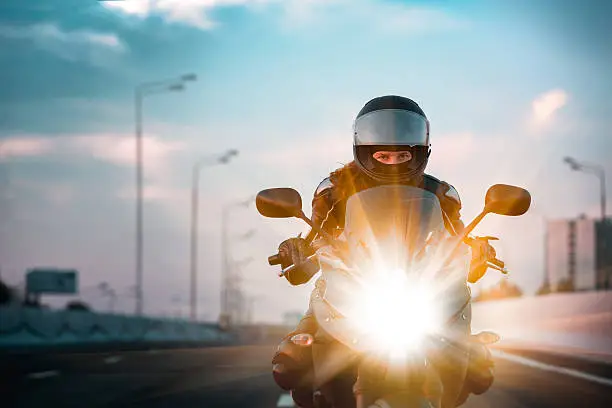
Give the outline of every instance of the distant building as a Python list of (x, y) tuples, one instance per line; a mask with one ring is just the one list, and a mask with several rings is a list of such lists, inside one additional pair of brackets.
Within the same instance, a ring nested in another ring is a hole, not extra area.
[(608, 218), (605, 222), (597, 222), (595, 226), (596, 230), (596, 251), (597, 255), (596, 259), (597, 281), (597, 288), (612, 289), (612, 219)]
[(574, 220), (552, 220), (547, 223), (546, 246), (546, 275), (547, 283), (552, 291), (574, 290), (578, 291), (612, 289), (612, 220), (608, 219), (604, 221), (582, 217)]

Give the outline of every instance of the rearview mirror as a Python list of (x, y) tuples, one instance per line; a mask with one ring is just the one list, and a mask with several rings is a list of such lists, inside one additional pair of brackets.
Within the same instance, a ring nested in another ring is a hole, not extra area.
[(291, 188), (273, 188), (260, 191), (256, 197), (256, 206), (259, 213), (265, 217), (276, 218), (287, 218), (299, 216), (302, 212), (302, 200), (300, 194), (295, 190)]
[(496, 184), (489, 188), (486, 194), (485, 201), (485, 211), (488, 213), (492, 213), (509, 216), (520, 216), (527, 212), (531, 203), (531, 196), (529, 192), (522, 188), (514, 186), (502, 184)]

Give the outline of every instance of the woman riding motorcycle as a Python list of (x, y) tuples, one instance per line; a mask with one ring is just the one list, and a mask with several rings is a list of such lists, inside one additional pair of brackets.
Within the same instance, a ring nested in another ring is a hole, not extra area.
[[(451, 185), (424, 173), (430, 153), (430, 125), (423, 110), (411, 99), (399, 96), (389, 95), (372, 99), (366, 103), (355, 119), (353, 149), (354, 161), (333, 172), (318, 185), (312, 203), (312, 222), (336, 238), (342, 232), (347, 198), (360, 191), (385, 184), (399, 184), (422, 188), (435, 194), (439, 199), (443, 212), (446, 229), (454, 236), (465, 228), (460, 218), (461, 202), (458, 193)], [(335, 376), (332, 381), (320, 387), (320, 393), (313, 393), (313, 377), (312, 356), (307, 348), (302, 348), (289, 340), (296, 334), (306, 333), (315, 336), (320, 329), (310, 308), (295, 330), (284, 338), (272, 360), (274, 379), (281, 388), (292, 391), (292, 396), (300, 407), (313, 407), (319, 400), (319, 405), (337, 407), (350, 407), (355, 405), (353, 386), (356, 375), (352, 366)], [(491, 386), (493, 379), (491, 355), (484, 345), (473, 345), (468, 375), (463, 384), (444, 384), (445, 392), (443, 407), (453, 407), (463, 404), (470, 393), (481, 394)], [(317, 262), (307, 260), (308, 255), (313, 254), (322, 240), (317, 240), (315, 231), (311, 230), (306, 238), (291, 238), (281, 243), (278, 250), (283, 269), (292, 264), (300, 265), (285, 276), (293, 286), (307, 283), (318, 270)], [(472, 284), (482, 277), (487, 270), (486, 261), (495, 256), (495, 251), (486, 240), (475, 239), (472, 248), (472, 260), (468, 281)], [(317, 280), (317, 286), (324, 283)], [(329, 347), (339, 347), (337, 343)]]

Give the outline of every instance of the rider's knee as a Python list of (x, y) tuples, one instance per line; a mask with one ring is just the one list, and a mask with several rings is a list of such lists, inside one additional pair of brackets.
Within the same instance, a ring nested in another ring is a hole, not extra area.
[(461, 405), (466, 401), (470, 394), (480, 395), (486, 392), (492, 385), (494, 381), (494, 361), (490, 352), (486, 346), (481, 344), (474, 344), (471, 349), (470, 358), (466, 379), (460, 396), (457, 402), (457, 406)]
[(307, 346), (295, 344), (291, 339), (295, 332), (288, 336), (280, 343), (272, 360), (273, 368), (273, 378), (278, 385), (285, 390), (289, 390), (301, 387), (307, 387), (312, 381), (312, 351), (311, 346)]

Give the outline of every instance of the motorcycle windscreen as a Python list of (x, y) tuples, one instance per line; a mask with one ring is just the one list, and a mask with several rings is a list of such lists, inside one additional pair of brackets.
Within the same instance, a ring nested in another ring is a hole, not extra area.
[(364, 190), (350, 197), (346, 206), (344, 236), (348, 245), (351, 259), (359, 264), (363, 273), (377, 273), (387, 269), (407, 268), (422, 259), (427, 244), (438, 241), (444, 235), (445, 230), (442, 212), (438, 198), (431, 192), (415, 187), (399, 185), (387, 185)]

